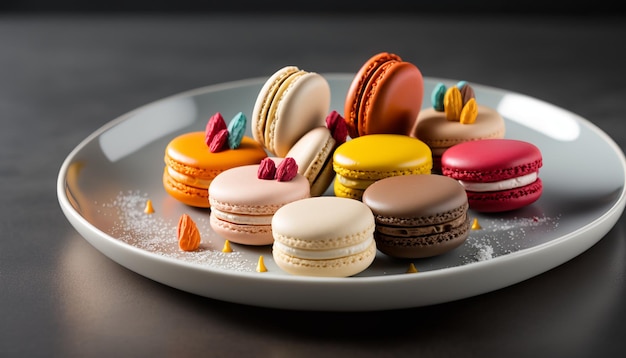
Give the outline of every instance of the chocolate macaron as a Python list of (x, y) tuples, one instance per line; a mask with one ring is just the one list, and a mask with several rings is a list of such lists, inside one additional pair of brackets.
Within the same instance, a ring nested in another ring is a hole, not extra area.
[(399, 258), (422, 258), (436, 256), (450, 251), (464, 243), (470, 232), (467, 197), (463, 188), (456, 180), (440, 175), (432, 174), (428, 175), (418, 174), (388, 177), (375, 182), (365, 190), (362, 200), (374, 213), (376, 225), (375, 238), (378, 250), (389, 256)]

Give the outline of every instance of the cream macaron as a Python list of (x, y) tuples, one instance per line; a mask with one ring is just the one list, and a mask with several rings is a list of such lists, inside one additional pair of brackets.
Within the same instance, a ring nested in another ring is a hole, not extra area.
[(377, 252), (374, 237), (375, 223), (373, 214), (368, 206), (356, 200), (331, 196), (320, 196), (291, 202), (278, 209), (272, 219), (272, 230), (274, 241), (272, 248), (272, 255), (277, 266), (289, 274), (307, 276), (346, 277), (355, 275), (365, 270), (372, 264)]
[(330, 87), (326, 79), (318, 73), (302, 70), (295, 66), (285, 66), (277, 71), (265, 82), (258, 95), (252, 113), (251, 126), (253, 138), (259, 142), (272, 154), (279, 157), (285, 157), (290, 148), (306, 133), (313, 128), (324, 125), (330, 106)]

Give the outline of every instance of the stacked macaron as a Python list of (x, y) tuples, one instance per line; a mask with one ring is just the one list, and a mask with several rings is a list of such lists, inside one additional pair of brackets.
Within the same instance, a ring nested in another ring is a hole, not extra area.
[(468, 201), (463, 188), (456, 180), (441, 175), (433, 174), (431, 175), (410, 175), (385, 178), (374, 183), (365, 190), (362, 200), (372, 211), (375, 217), (376, 225), (375, 237), (378, 250), (390, 256), (400, 258), (424, 258), (443, 254), (461, 245), (468, 238), (470, 230), (468, 211)]
[(423, 78), (419, 69), (412, 63), (405, 61), (398, 55), (385, 52), (381, 52), (368, 59), (362, 66), (355, 76), (347, 92), (344, 107), (344, 114), (350, 137), (354, 138), (369, 134), (409, 134), (420, 111), (422, 102), (424, 87)]
[(360, 200), (366, 188), (376, 181), (387, 177), (394, 176), (416, 174), (430, 174), (432, 166), (432, 157), (430, 149), (425, 143), (418, 139), (409, 136), (397, 134), (370, 134), (346, 141), (336, 149), (333, 158), (333, 166), (336, 176), (334, 183), (334, 194), (339, 197), (345, 197)]
[(270, 158), (264, 158), (260, 164), (241, 166), (224, 171), (214, 178), (208, 190), (211, 208), (210, 219), (210, 225), (215, 232), (224, 238), (236, 243), (248, 245), (267, 245), (273, 242), (271, 222), (274, 214), (279, 208), (290, 202), (310, 197), (310, 188), (308, 180), (302, 175), (297, 173), (297, 165), (292, 158), (283, 158), (276, 167), (275, 161)]
[(375, 224), (373, 215), (370, 209), (360, 201), (329, 196), (321, 196), (292, 202), (278, 209), (271, 220), (274, 240), (272, 252), (275, 263), (283, 270), (293, 275), (314, 276), (345, 277), (360, 273), (370, 266), (376, 255), (376, 245), (373, 235)]
[(466, 81), (462, 81), (448, 88), (442, 83), (437, 84), (433, 90), (431, 97), (432, 107), (421, 110), (410, 135), (423, 141), (431, 148), (433, 156), (433, 172), (441, 175), (441, 157), (446, 150), (454, 145), (468, 141), (474, 140), (496, 138), (503, 138), (505, 134), (505, 123), (503, 117), (495, 110), (477, 102), (473, 88)]
[(306, 133), (316, 127), (325, 125), (325, 119), (329, 111), (330, 103), (330, 86), (324, 77), (317, 73), (302, 70), (295, 66), (286, 66), (277, 71), (267, 79), (257, 96), (253, 110), (251, 124), (253, 138), (263, 145), (271, 154), (280, 157), (285, 157), (293, 145)]
[(332, 111), (326, 118), (326, 126), (320, 126), (314, 128), (302, 136), (287, 153), (287, 157), (292, 157), (298, 165), (298, 172), (307, 178), (311, 186), (311, 196), (319, 196), (325, 193), (334, 179), (335, 175), (333, 168), (333, 155), (337, 147), (346, 141), (347, 131), (344, 120), (336, 111)]
[(442, 158), (442, 168), (443, 174), (459, 181), (466, 191), (471, 209), (482, 212), (500, 212), (518, 209), (533, 203), (539, 199), (543, 190), (543, 184), (538, 175), (543, 163), (543, 159), (540, 149), (533, 144), (522, 140), (506, 139), (487, 139), (457, 144), (446, 151)]
[(185, 204), (196, 207), (211, 207), (208, 198), (208, 188), (214, 178), (224, 170), (243, 165), (257, 164), (268, 155), (262, 145), (252, 138), (243, 135), (246, 124), (246, 117), (240, 111), (227, 125), (219, 111), (208, 120), (205, 131), (197, 131), (182, 134), (172, 139), (167, 145), (164, 158), (165, 166), (162, 180), (164, 188), (169, 195)]

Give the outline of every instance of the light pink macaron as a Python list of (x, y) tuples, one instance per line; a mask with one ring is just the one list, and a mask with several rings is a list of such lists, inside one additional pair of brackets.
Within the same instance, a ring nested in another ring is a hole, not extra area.
[(279, 181), (275, 179), (261, 179), (257, 176), (259, 165), (247, 165), (226, 170), (215, 177), (209, 188), (209, 198), (211, 206), (210, 225), (217, 234), (234, 243), (249, 245), (268, 245), (273, 243), (271, 224), (274, 213), (281, 207), (290, 202), (310, 197), (310, 187), (309, 182), (303, 175), (299, 174), (289, 181)]

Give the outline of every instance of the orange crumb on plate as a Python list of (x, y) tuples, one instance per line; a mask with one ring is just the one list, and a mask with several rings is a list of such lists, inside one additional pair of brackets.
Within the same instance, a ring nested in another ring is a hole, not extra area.
[(222, 250), (222, 252), (227, 253), (229, 253), (233, 251), (230, 245), (230, 244), (229, 240), (225, 240)]
[(259, 257), (257, 267), (257, 272), (267, 272), (267, 269), (264, 263), (264, 259), (262, 255), (260, 256)]
[(155, 212), (153, 207), (152, 202), (151, 200), (147, 200), (146, 203), (144, 211), (144, 213), (149, 214), (151, 214)]
[(417, 273), (418, 271), (413, 263), (410, 263), (408, 270), (407, 269), (406, 273)]

